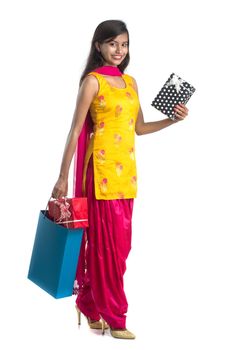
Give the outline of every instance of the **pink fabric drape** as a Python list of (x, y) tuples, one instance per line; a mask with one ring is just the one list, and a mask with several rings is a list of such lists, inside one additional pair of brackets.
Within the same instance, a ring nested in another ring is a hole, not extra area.
[(124, 289), (124, 285), (123, 276), (126, 269), (126, 260), (131, 248), (131, 223), (134, 199), (96, 200), (94, 190), (93, 161), (93, 157), (91, 156), (87, 170), (86, 181), (86, 188), (88, 201), (89, 223), (89, 227), (86, 231), (88, 244), (82, 244), (77, 273), (77, 279), (79, 287), (78, 292), (78, 296), (76, 302), (82, 312), (87, 316), (94, 320), (98, 320), (101, 315), (112, 328), (125, 328), (126, 315), (128, 305)]

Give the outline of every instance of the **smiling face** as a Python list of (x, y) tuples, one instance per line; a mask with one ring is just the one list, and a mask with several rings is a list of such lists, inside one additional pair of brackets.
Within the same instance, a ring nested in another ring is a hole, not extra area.
[(128, 33), (124, 33), (117, 36), (112, 40), (108, 42), (101, 43), (101, 44), (97, 43), (95, 44), (98, 51), (101, 52), (102, 56), (104, 59), (104, 65), (108, 65), (115, 66), (119, 66), (126, 56), (128, 52)]

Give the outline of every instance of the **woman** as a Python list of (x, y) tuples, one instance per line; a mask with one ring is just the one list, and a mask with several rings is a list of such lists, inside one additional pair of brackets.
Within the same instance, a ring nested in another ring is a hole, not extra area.
[(126, 260), (131, 247), (131, 225), (133, 202), (137, 192), (137, 178), (134, 142), (135, 133), (141, 135), (155, 132), (184, 119), (188, 113), (186, 106), (181, 104), (175, 107), (176, 117), (175, 122), (168, 118), (153, 122), (145, 122), (143, 116), (138, 97), (138, 91), (136, 81), (130, 76), (123, 73), (129, 62), (129, 34), (124, 22), (116, 20), (108, 20), (99, 24), (94, 34), (86, 67), (81, 77), (80, 87), (73, 119), (64, 152), (59, 177), (52, 192), (54, 199), (67, 195), (69, 167), (78, 142), (75, 161), (74, 196), (86, 196), (88, 200), (89, 226), (83, 239), (78, 265), (76, 279), (78, 294), (76, 301), (76, 306), (79, 318), (81, 312), (87, 317), (90, 327), (103, 330), (109, 326), (111, 335), (118, 338), (129, 339), (134, 339), (135, 335), (126, 329), (126, 314), (128, 306), (123, 284), (123, 276), (126, 269)]

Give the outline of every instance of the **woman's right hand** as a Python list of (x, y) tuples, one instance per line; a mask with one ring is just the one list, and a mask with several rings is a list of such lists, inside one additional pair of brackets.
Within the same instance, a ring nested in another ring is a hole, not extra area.
[(56, 199), (67, 196), (68, 188), (68, 180), (61, 177), (59, 177), (53, 189), (51, 196)]

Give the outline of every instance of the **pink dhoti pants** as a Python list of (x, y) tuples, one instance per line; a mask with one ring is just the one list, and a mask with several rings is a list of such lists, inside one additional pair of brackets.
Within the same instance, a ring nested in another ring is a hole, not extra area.
[(123, 276), (126, 269), (126, 262), (131, 246), (131, 237), (132, 229), (131, 225), (134, 199), (95, 200), (93, 165), (93, 157), (91, 156), (87, 169), (86, 180), (86, 195), (88, 200), (89, 226), (84, 234), (79, 258), (76, 278), (78, 285), (78, 294), (76, 302), (82, 313), (94, 320), (99, 320), (100, 316), (113, 328), (126, 328), (126, 314), (128, 307), (126, 296), (124, 290), (124, 285)]

